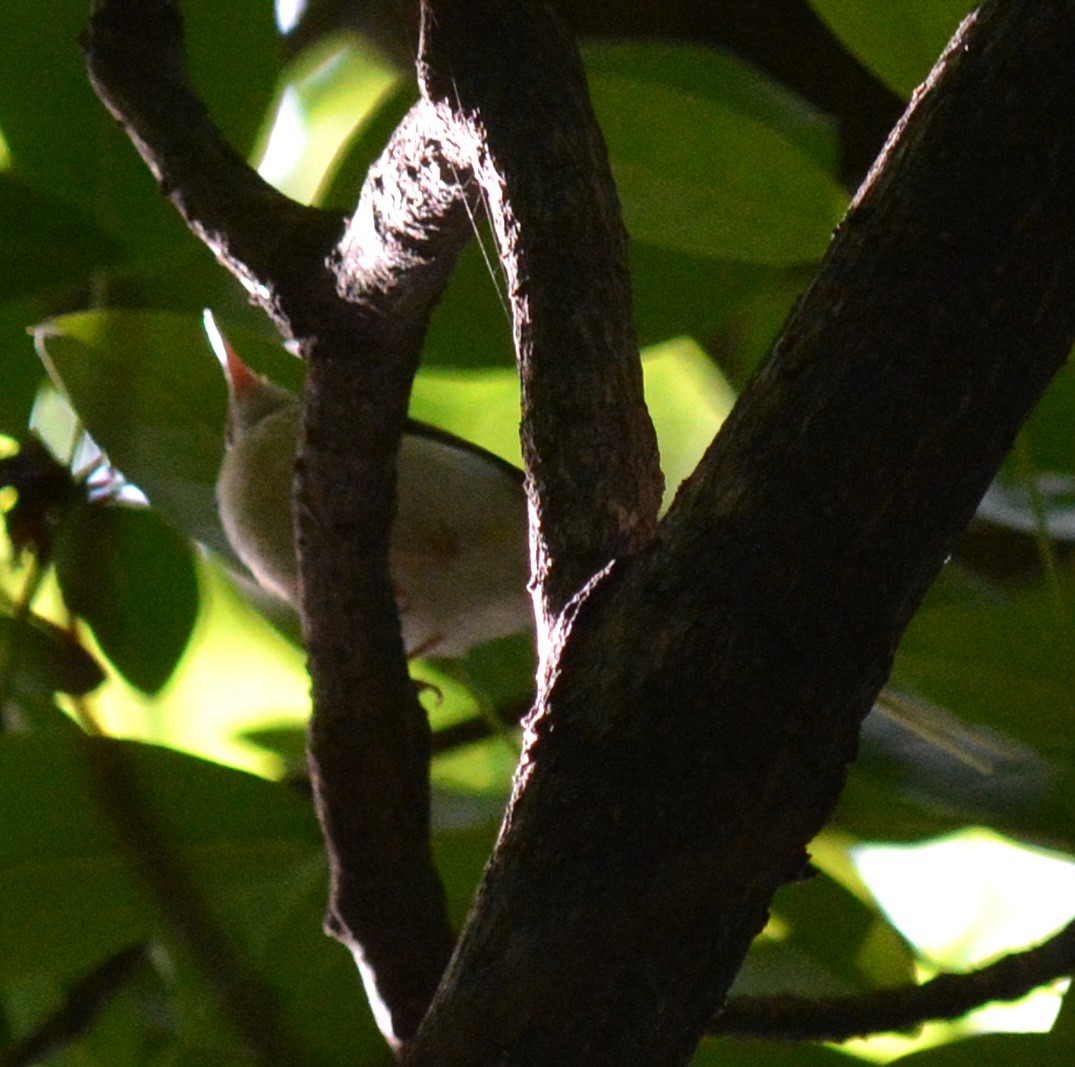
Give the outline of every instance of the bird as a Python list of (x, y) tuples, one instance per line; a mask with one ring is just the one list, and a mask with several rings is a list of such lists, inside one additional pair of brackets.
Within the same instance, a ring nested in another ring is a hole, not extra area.
[[(506, 636), (534, 629), (534, 616), (529, 594), (528, 510), (522, 472), (496, 455), (439, 428), (408, 419), (398, 456), (397, 511), (390, 537), (389, 564), (407, 657), (461, 658), (473, 647)], [(207, 312), (205, 325), (229, 386), (226, 446), (216, 485), (217, 506), (227, 540), (262, 588), (298, 610), (298, 569), (291, 514), (291, 486), (301, 421), (299, 397), (247, 366)], [(985, 776), (1007, 757), (1004, 742), (975, 728), (945, 709), (886, 687), (874, 704), (873, 713)]]
[[(459, 658), (478, 645), (534, 627), (529, 588), (528, 510), (522, 472), (501, 458), (461, 438), (418, 421), (408, 420), (399, 448), (396, 515), (390, 536), (389, 566), (407, 657)], [(206, 313), (206, 328), (225, 373), (228, 389), (227, 441), (216, 484), (217, 509), (229, 544), (263, 589), (298, 609), (298, 571), (291, 512), (291, 486), (301, 421), (299, 397), (248, 367)]]

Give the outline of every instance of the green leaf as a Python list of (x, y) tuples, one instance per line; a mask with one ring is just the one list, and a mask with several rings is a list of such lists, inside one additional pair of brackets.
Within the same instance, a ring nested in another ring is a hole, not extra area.
[(629, 232), (633, 238), (662, 248), (725, 260), (774, 265), (789, 265), (819, 260), (846, 207), (847, 197), (836, 181), (796, 145), (774, 129), (727, 104), (648, 81), (601, 74), (591, 78), (592, 99), (607, 142)]
[(740, 1041), (725, 1039), (703, 1040), (691, 1061), (692, 1067), (788, 1067), (790, 1062), (796, 1067), (848, 1067), (849, 1061), (847, 1055), (826, 1046), (804, 1044), (795, 1045), (792, 1053), (787, 1043), (769, 1043), (759, 1040)]
[(734, 404), (734, 390), (702, 349), (688, 338), (677, 338), (666, 343), (648, 348), (643, 355), (646, 400), (659, 440), (662, 470), (666, 478), (665, 501), (667, 506), (682, 481), (691, 474)]
[(16, 691), (40, 696), (61, 692), (82, 696), (94, 689), (106, 678), (104, 672), (92, 655), (70, 634), (44, 619), (34, 616), (18, 622), (9, 616), (0, 614), (0, 658), (9, 669), (13, 666), (15, 673), (14, 683)]
[(280, 66), (281, 39), (276, 26), (272, 4), (262, 3), (235, 5), (218, 3), (214, 0), (184, 0), (182, 11), (184, 23), (186, 60), (192, 87), (207, 106), (212, 120), (232, 145), (244, 155), (250, 152), (272, 98)]
[(25, 300), (0, 305), (0, 373), (3, 377), (3, 387), (0, 391), (0, 433), (16, 438), (23, 437), (28, 426), (34, 399), (44, 379), (44, 373), (39, 361), (34, 355), (32, 341), (27, 330), (40, 319), (40, 309), (36, 300)]
[(23, 690), (17, 690), (12, 696), (5, 717), (4, 727), (14, 732), (53, 733), (72, 735), (80, 735), (84, 733), (71, 717), (58, 707), (55, 701), (50, 697)]
[[(804, 881), (784, 886), (774, 899), (771, 911), (781, 935), (775, 943), (764, 938), (755, 945), (768, 958), (769, 974), (760, 967), (761, 960), (747, 966), (737, 980), (735, 992), (771, 995), (783, 992), (814, 996), (862, 991), (909, 982), (914, 978), (914, 957), (905, 941), (874, 907), (869, 907), (821, 871)], [(803, 967), (798, 978), (786, 965), (789, 958)]]
[[(631, 75), (645, 85), (662, 85), (741, 115), (775, 133), (826, 171), (835, 165), (838, 148), (831, 123), (801, 100), (733, 57), (692, 46), (648, 42), (586, 46), (587, 67), (598, 77)], [(708, 246), (704, 254), (633, 239), (630, 250), (638, 331), (642, 345), (654, 344), (683, 333), (706, 339), (723, 329), (761, 285), (772, 284), (774, 271), (757, 263), (744, 263), (738, 246), (726, 261), (714, 258)], [(423, 355), (425, 365), (463, 367), (512, 366), (514, 361), (510, 324), (495, 246), (486, 226), (479, 227), (483, 249), (472, 243), (462, 254), (445, 295), (435, 311)], [(413, 86), (401, 82), (352, 138), (325, 201), (341, 209), (351, 209), (369, 165), (377, 158), (398, 122), (416, 99)]]
[[(18, 992), (30, 981), (81, 974), (110, 953), (133, 942), (170, 936), (153, 899), (141, 886), (135, 861), (101, 807), (111, 788), (112, 746), (134, 776), (139, 802), (157, 824), (160, 835), (242, 957), (271, 988), (313, 1062), (330, 1067), (374, 1061), (383, 1045), (365, 1009), (350, 956), (321, 932), (327, 878), (319, 831), (310, 806), (282, 785), (153, 746), (98, 739), (2, 735), (0, 741), (0, 897), (4, 902), (4, 922), (0, 924), (0, 987)], [(181, 1027), (175, 1036), (195, 1047), (214, 1044), (218, 1007), (196, 966), (175, 947), (161, 972)]]
[(320, 857), (319, 836), (311, 811), (283, 788), (246, 774), (152, 746), (106, 740), (3, 734), (0, 738), (0, 826), (0, 895), (5, 903), (5, 921), (0, 928), (0, 982), (61, 968), (84, 970), (105, 954), (151, 935), (157, 921), (153, 904), (145, 898), (132, 874), (129, 859), (100, 806), (99, 784), (94, 785), (95, 746), (121, 745), (157, 818), (163, 821), (180, 860), (197, 875), (204, 889), (239, 909), (253, 907), (250, 895), (294, 878)]
[(991, 1034), (971, 1037), (938, 1048), (930, 1049), (902, 1058), (899, 1062), (907, 1067), (1010, 1067), (1022, 1064), (1032, 1064), (1036, 1067), (1069, 1067), (1075, 1054), (1075, 1043), (1069, 1040), (1061, 1042), (1049, 1034)]
[(73, 507), (66, 517), (55, 549), (55, 565), (63, 598), (69, 610), (86, 620), (110, 661), (131, 684), (149, 694), (158, 691), (169, 678), (189, 640), (198, 611), (198, 587), (190, 544), (156, 513), (146, 508), (84, 502)]
[(1016, 445), (979, 507), (978, 516), (1022, 533), (1045, 535), (1057, 540), (1075, 541), (1075, 452), (1072, 448), (1072, 427), (1075, 423), (1075, 373), (1066, 365), (1058, 373), (1020, 433)]
[[(632, 239), (629, 250), (633, 282), (636, 325), (641, 346), (658, 344), (683, 334), (706, 340), (728, 330), (753, 302), (760, 302), (771, 289), (786, 286), (784, 269), (691, 254)], [(515, 368), (510, 319), (503, 294), (505, 290), (496, 249), (486, 226), (479, 226), (482, 248), (475, 240), (463, 250), (444, 296), (434, 312), (423, 352), (423, 365), (429, 367), (476, 368)], [(779, 325), (802, 283), (797, 279), (794, 292), (781, 299)]]
[(811, 7), (858, 59), (899, 95), (908, 98), (916, 86), (923, 81), (962, 19), (974, 5), (970, 0), (810, 0)]
[[(147, 495), (151, 503), (185, 533), (230, 557), (216, 510), (214, 486), (224, 445), (224, 428), (227, 404), (224, 377), (211, 352), (198, 315), (117, 311), (76, 313), (50, 320), (37, 329), (38, 348), (54, 381), (71, 403), (89, 433), (107, 454), (111, 463)], [(271, 362), (273, 376), (301, 374), (301, 365), (280, 347), (237, 332), (232, 335), (244, 358), (263, 371)]]
[[(49, 5), (47, 27), (41, 24), (41, 9), (32, 4), (15, 2), (0, 4), (0, 124), (10, 150), (14, 173), (38, 190), (83, 209), (121, 244), (131, 262), (160, 262), (192, 240), (174, 209), (161, 198), (155, 181), (122, 130), (93, 93), (77, 41), (89, 21), (90, 8), (83, 0), (57, 0)], [(183, 5), (191, 80), (217, 125), (240, 151), (248, 151), (271, 96), (276, 73), (278, 41), (269, 4), (224, 5), (211, 0), (191, 0)]]
[(1070, 616), (1063, 604), (1071, 604), (1075, 588), (1068, 579), (1055, 591), (1040, 585), (1008, 593), (989, 586), (950, 565), (937, 582), (905, 634), (894, 668), (893, 681), (899, 689), (935, 702), (981, 731), (985, 753), (993, 765), (988, 774), (964, 765), (947, 754), (908, 738), (890, 738), (881, 747), (866, 745), (841, 801), (836, 821), (864, 838), (899, 839), (940, 833), (966, 825), (985, 824), (1024, 841), (1075, 852), (1075, 740), (1070, 729), (1071, 695), (1075, 687)]
[[(379, 153), (417, 93), (412, 78), (405, 87), (398, 69), (356, 35), (332, 36), (303, 51), (284, 73), (272, 127), (263, 133), (258, 168), (262, 176), (293, 198), (305, 203), (330, 204), (353, 212), (369, 164)], [(396, 112), (396, 102), (407, 97), (403, 112)], [(391, 125), (384, 127), (387, 116), (392, 116)], [(374, 156), (365, 158), (370, 149)]]
[[(638, 67), (640, 77), (731, 105), (786, 137), (823, 167), (833, 167), (838, 148), (831, 124), (796, 97), (732, 57), (692, 46), (648, 42), (585, 46), (584, 53), (589, 69), (599, 74), (622, 74)], [(758, 264), (721, 260), (632, 240), (630, 250), (637, 326), (641, 345), (657, 344), (682, 333), (705, 339), (724, 329), (746, 300), (777, 273)], [(469, 368), (514, 365), (510, 323), (496, 248), (487, 225), (478, 226), (480, 246), (473, 241), (461, 255), (446, 292), (434, 312), (423, 354), (424, 365)], [(352, 209), (368, 167), (376, 160), (394, 129), (417, 98), (412, 84), (401, 81), (350, 140), (331, 186), (321, 201), (343, 210)]]
[(439, 873), (443, 881), (451, 919), (458, 929), (461, 925), (472, 903), (474, 892), (495, 843), (499, 826), (499, 812), (495, 812), (491, 819), (487, 810), (484, 825), (437, 832), (434, 838), (434, 853)]
[(477, 687), (490, 708), (515, 708), (522, 712), (528, 710), (534, 694), (534, 680), (537, 668), (535, 644), (532, 633), (524, 632), (485, 643), (470, 650), (460, 665), (464, 677)]
[(518, 747), (507, 735), (499, 735), (454, 749), (438, 756), (433, 764), (431, 778), (436, 787), (452, 792), (496, 798), (498, 802), (508, 796), (517, 766), (519, 754)]
[[(669, 493), (692, 471), (734, 402), (734, 391), (706, 353), (691, 339), (681, 337), (647, 348), (642, 356), (647, 402), (659, 437), (663, 467)], [(515, 370), (453, 371), (438, 369), (420, 372), (416, 378), (410, 414), (471, 440), (517, 464), (521, 461), (518, 437), (519, 391)]]
[(711, 49), (668, 42), (620, 42), (588, 45), (584, 52), (596, 109), (609, 145), (632, 237), (658, 247), (704, 257), (772, 264), (807, 262), (819, 257), (846, 204), (846, 196), (830, 176), (838, 164), (839, 146), (833, 122), (797, 96), (734, 56)]
[(979, 582), (957, 568), (948, 567), (905, 634), (894, 674), (902, 685), (1024, 744), (1049, 758), (1075, 764), (1075, 736), (1069, 728), (1075, 682), (1075, 662), (1071, 655), (1073, 636), (1065, 605), (1073, 602), (1075, 583), (1067, 579), (1058, 592), (1041, 585), (1006, 593)]
[(487, 226), (479, 227), (478, 237), (468, 245), (460, 256), (446, 291), (434, 312), (423, 350), (423, 362), (428, 366), (462, 368), (514, 368), (515, 361), (509, 312), (502, 296), (504, 284), (495, 246)]
[(417, 88), (411, 79), (398, 79), (391, 88), (380, 95), (376, 107), (366, 113), (341, 150), (329, 182), (319, 195), (317, 203), (350, 213), (354, 210), (369, 168), (380, 156), (399, 123), (418, 99)]
[(671, 338), (686, 335), (707, 343), (718, 335), (722, 340), (722, 363), (729, 354), (724, 349), (738, 342), (738, 322), (744, 311), (783, 278), (786, 269), (766, 267), (758, 264), (728, 261), (661, 248), (633, 239), (629, 248), (631, 274), (633, 281), (635, 317), (639, 343), (643, 347), (665, 342)]
[(37, 329), (38, 348), (54, 381), (70, 402), (89, 433), (123, 475), (140, 487), (152, 503), (194, 536), (216, 546), (222, 541), (212, 492), (223, 447), (226, 393), (223, 376), (211, 357), (200, 323), (195, 318), (158, 313), (86, 312), (54, 318)]
[(1075, 1057), (1075, 998), (1066, 994), (1050, 1034), (998, 1034), (972, 1038), (934, 1050), (929, 1050), (902, 1061), (917, 1067), (983, 1067), (1010, 1067), (1015, 1064), (1033, 1064), (1037, 1067), (1067, 1067)]
[(41, 292), (51, 292), (65, 285), (84, 283), (92, 272), (117, 261), (118, 248), (114, 241), (80, 210), (71, 207), (49, 193), (37, 191), (15, 176), (0, 173), (0, 257), (9, 268), (0, 274), (0, 300), (5, 301)]
[(852, 770), (833, 819), (834, 825), (867, 841), (914, 842), (977, 825), (988, 825), (1018, 840), (1071, 851), (1074, 843), (1067, 825), (1075, 815), (1075, 807), (1068, 797), (1073, 784), (1070, 776), (1057, 777), (1043, 761), (1029, 762), (1027, 766), (1002, 767), (987, 775), (921, 746), (902, 754), (878, 751), (865, 744), (863, 754)]
[(800, 149), (827, 171), (834, 173), (839, 163), (840, 146), (835, 122), (789, 89), (731, 53), (687, 43), (656, 40), (639, 41), (608, 41), (585, 43), (581, 49), (589, 75), (614, 75), (661, 85), (710, 100), (752, 119), (778, 133)]
[[(1048, 472), (1059, 472), (1075, 476), (1075, 451), (1072, 447), (1073, 429), (1075, 425), (1075, 370), (1069, 362), (1059, 370), (1022, 430), (1035, 469)], [(1005, 474), (1015, 478), (1020, 474), (1017, 454), (1012, 454), (1005, 466)]]
[(33, 354), (33, 344), (26, 329), (41, 317), (36, 301), (17, 301), (0, 306), (0, 368), (3, 374), (3, 387), (0, 391), (0, 432), (13, 437), (22, 437), (30, 423), (30, 412), (44, 376), (40, 361)]
[(286, 723), (276, 726), (270, 725), (244, 730), (237, 735), (239, 739), (258, 746), (276, 756), (280, 761), (286, 776), (305, 775), (307, 758), (306, 731), (304, 726)]

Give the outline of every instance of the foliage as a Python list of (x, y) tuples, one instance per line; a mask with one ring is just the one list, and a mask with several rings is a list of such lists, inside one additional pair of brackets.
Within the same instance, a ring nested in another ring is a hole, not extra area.
[[(149, 956), (86, 1036), (46, 1061), (57, 1064), (237, 1063), (238, 1041), (200, 964), (143, 882), (110, 813), (92, 753), (112, 745), (130, 769), (150, 820), (189, 873), (194, 895), (233, 937), (312, 1064), (388, 1062), (345, 954), (319, 932), (325, 876), (315, 823), (305, 802), (279, 773), (297, 770), (301, 709), (267, 705), (238, 743), (224, 685), (204, 670), (205, 646), (232, 628), (255, 628), (259, 603), (221, 594), (220, 575), (237, 567), (219, 528), (211, 491), (223, 444), (224, 386), (201, 331), (202, 308), (213, 308), (246, 359), (294, 388), (302, 370), (274, 341), (227, 278), (183, 228), (87, 85), (75, 42), (87, 14), (83, 0), (61, 0), (42, 28), (39, 4), (7, 0), (0, 16), (0, 245), (10, 269), (0, 280), (0, 434), (24, 443), (31, 427), (72, 471), (49, 496), (23, 467), (3, 466), (10, 533), (29, 509), (37, 525), (0, 591), (0, 899), (0, 1046), (34, 1029), (79, 978), (131, 943), (149, 942)], [(911, 980), (917, 959), (848, 861), (858, 841), (913, 841), (981, 825), (1066, 853), (1075, 849), (1071, 803), (1072, 581), (1068, 559), (1075, 466), (1070, 431), (1075, 379), (1060, 376), (989, 497), (975, 532), (931, 594), (902, 646), (893, 681), (913, 698), (938, 703), (977, 727), (972, 765), (882, 722), (871, 726), (835, 823), (814, 850), (820, 874), (779, 894), (772, 923), (739, 980), (747, 991), (847, 992)], [(835, 176), (841, 150), (835, 123), (776, 82), (733, 56), (685, 44), (599, 43), (585, 50), (596, 108), (605, 130), (627, 217), (648, 391), (672, 488), (692, 467), (820, 255), (848, 199)], [(410, 83), (352, 37), (323, 41), (281, 67), (268, 6), (186, 1), (193, 81), (221, 126), (243, 151), (260, 144), (276, 181), (288, 191), (344, 207), (356, 197), (359, 177), (414, 94)], [(413, 412), (516, 459), (510, 329), (478, 244), (466, 252), (429, 335)], [(513, 760), (510, 737), (498, 736), (444, 754), (435, 764), (437, 853), (456, 915), (461, 917), (495, 831)], [(967, 5), (956, 0), (853, 4), (814, 0), (813, 6), (864, 63), (904, 95), (920, 80)], [(524, 641), (476, 651), (464, 664), (420, 666), (436, 730), (524, 703), (533, 661)], [(1070, 1007), (1050, 1046), (1033, 1036), (984, 1038), (917, 1056), (924, 1062), (1012, 1062), (1012, 1057), (1071, 1059)], [(709, 1042), (697, 1063), (831, 1061), (834, 1052)], [(159, 700), (132, 704), (132, 689), (162, 694), (200, 673), (199, 734), (180, 729)], [(263, 628), (242, 676), (253, 680), (285, 643)], [(299, 117), (299, 148), (273, 156), (272, 117)], [(101, 729), (133, 739), (86, 742), (81, 731)], [(191, 751), (259, 770), (266, 778), (201, 759)]]

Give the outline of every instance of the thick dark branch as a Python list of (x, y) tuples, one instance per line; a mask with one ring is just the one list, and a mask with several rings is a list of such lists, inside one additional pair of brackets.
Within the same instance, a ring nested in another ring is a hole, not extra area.
[(420, 71), (424, 95), (437, 104), (446, 126), (481, 186), (507, 275), (523, 395), (523, 451), (530, 484), (539, 629), (545, 630), (581, 586), (612, 559), (639, 551), (653, 541), (662, 485), (654, 434), (643, 399), (641, 368), (634, 331), (625, 234), (604, 143), (593, 115), (578, 53), (545, 4), (528, 0), (425, 0)]
[(322, 274), (322, 264), (342, 233), (343, 219), (296, 203), (266, 183), (222, 137), (186, 80), (181, 15), (173, 0), (95, 0), (91, 25), (82, 42), (93, 89), (124, 129), (187, 224), (286, 331), (286, 314), (279, 304), (278, 287)]
[(989, 965), (967, 973), (943, 974), (921, 985), (880, 990), (865, 995), (817, 1000), (800, 997), (745, 997), (732, 999), (709, 1027), (709, 1034), (779, 1041), (816, 1041), (837, 1042), (887, 1031), (912, 1030), (929, 1021), (956, 1019), (990, 1002), (1013, 1001), (1050, 982), (1075, 973), (1075, 922), (1042, 944), (1023, 952), (1010, 954)]
[(685, 1063), (763, 924), (773, 891), (803, 867), (806, 844), (828, 818), (855, 752), (859, 726), (887, 675), (901, 632), (1039, 394), (1064, 360), (1075, 333), (1075, 5), (1069, 0), (988, 0), (908, 115), (858, 200), (774, 351), (663, 524), (657, 547), (617, 568), (581, 608), (531, 732), (508, 820), (452, 966), (413, 1048), (413, 1063)]
[(405, 120), (366, 183), (358, 209), (345, 231), (343, 219), (295, 204), (264, 183), (220, 137), (184, 79), (179, 14), (169, 0), (100, 0), (84, 45), (95, 88), (128, 132), (193, 231), (207, 242), (299, 347), (309, 366), (304, 404), (305, 432), (297, 472), (296, 509), (304, 626), (315, 700), (310, 740), (311, 775), (329, 853), (332, 882), (328, 926), (356, 955), (386, 1034), (397, 1044), (416, 1029), (451, 949), (452, 937), (429, 845), (428, 726), (407, 674), (387, 560), (388, 537), (394, 510), (395, 460), (412, 380), (430, 311), (471, 228), (462, 186), (438, 146), (439, 127), (428, 104), (419, 105)]
[(314, 711), (309, 737), (311, 777), (328, 847), (332, 885), (327, 929), (352, 949), (385, 1034), (396, 1044), (415, 1033), (454, 944), (429, 846), (429, 726), (406, 670), (388, 563), (389, 532), (394, 514), (396, 453), (428, 315), (469, 232), (469, 214), (436, 143), (425, 134), (432, 116), (421, 103), (403, 123), (370, 174), (334, 265), (335, 286), (350, 314), (320, 314), (317, 334), (303, 344), (309, 365), (305, 397), (305, 442), (299, 457), (296, 504), (305, 636), (313, 685)]

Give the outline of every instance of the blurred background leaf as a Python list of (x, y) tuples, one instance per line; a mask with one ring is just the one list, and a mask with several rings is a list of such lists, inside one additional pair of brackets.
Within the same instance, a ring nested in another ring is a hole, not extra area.
[(63, 599), (69, 610), (86, 621), (104, 652), (129, 682), (148, 694), (159, 690), (171, 675), (190, 639), (198, 608), (198, 589), (190, 543), (150, 509), (120, 505), (102, 505), (85, 502), (72, 509), (65, 519), (55, 552), (55, 566)]
[(975, 6), (967, 0), (810, 0), (810, 4), (832, 30), (858, 58), (896, 92), (906, 98), (926, 76), (963, 17)]

